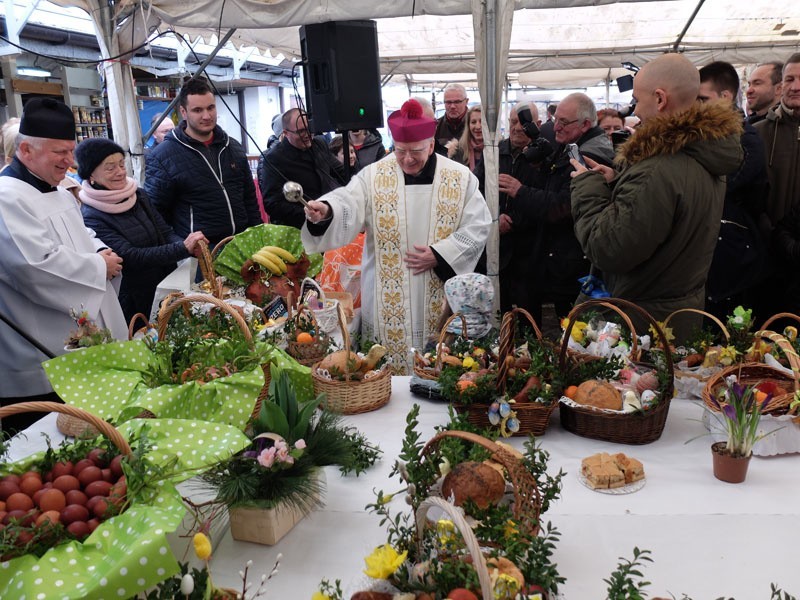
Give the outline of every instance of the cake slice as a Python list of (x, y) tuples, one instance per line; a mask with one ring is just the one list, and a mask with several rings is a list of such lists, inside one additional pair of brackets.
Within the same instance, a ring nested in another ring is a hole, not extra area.
[(614, 455), (616, 461), (619, 468), (623, 471), (626, 485), (640, 480), (644, 478), (644, 472), (642, 463), (636, 459), (627, 456), (623, 453), (619, 453)]

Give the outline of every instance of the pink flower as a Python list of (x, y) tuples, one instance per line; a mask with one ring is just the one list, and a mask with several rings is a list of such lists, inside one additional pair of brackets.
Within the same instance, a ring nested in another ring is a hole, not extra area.
[[(293, 462), (293, 458), (289, 454), (288, 447), (284, 444), (282, 447), (278, 448), (276, 457), (279, 462), (287, 463), (291, 464)], [(276, 443), (276, 448), (278, 447)], [(291, 462), (288, 460), (291, 459)]]
[(257, 459), (262, 466), (266, 468), (271, 468), (275, 462), (276, 456), (276, 447), (272, 447), (262, 451), (259, 455)]
[(305, 449), (307, 447), (306, 442), (302, 439), (300, 439), (295, 442), (295, 448), (301, 450)]

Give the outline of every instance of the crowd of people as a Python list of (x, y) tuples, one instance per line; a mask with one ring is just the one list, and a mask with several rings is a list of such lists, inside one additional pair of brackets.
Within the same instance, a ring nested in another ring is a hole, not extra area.
[[(298, 228), (309, 252), (343, 247), (363, 233), (362, 333), (386, 345), (398, 373), (407, 370), (410, 348), (423, 347), (444, 310), (444, 283), (453, 276), (486, 271), (485, 248), (492, 219), (486, 203), (482, 112), (459, 83), (443, 90), (444, 113), (438, 120), (428, 99), (413, 97), (387, 119), (394, 144), (388, 153), (379, 132), (364, 128), (330, 140), (312, 133), (303, 110), (292, 107), (273, 121), (269, 148), (262, 154), (255, 183), (243, 147), (218, 126), (214, 91), (202, 77), (189, 80), (179, 92), (180, 123), (158, 114), (155, 145), (147, 151), (144, 183), (140, 188), (125, 170), (125, 150), (108, 139), (88, 139), (76, 147), (73, 111), (54, 99), (33, 99), (26, 104), (22, 119), (3, 126), (4, 167), (0, 175), (0, 359), (5, 374), (0, 392), (2, 404), (54, 396), (40, 363), (49, 355), (58, 355), (73, 324), (71, 312), (79, 308), (118, 339), (127, 338), (126, 322), (138, 311), (148, 315), (157, 283), (184, 258), (262, 221), (256, 184), (271, 222)], [(564, 317), (579, 296), (602, 290), (637, 303), (661, 320), (677, 308), (696, 308), (724, 317), (737, 303), (751, 306), (761, 318), (779, 312), (800, 312), (795, 274), (800, 263), (800, 208), (798, 186), (800, 143), (800, 54), (756, 66), (750, 73), (743, 106), (739, 108), (740, 82), (735, 67), (718, 61), (698, 69), (682, 55), (668, 53), (643, 66), (634, 79), (635, 125), (626, 111), (597, 108), (589, 96), (576, 92), (547, 107), (542, 119), (534, 102), (518, 102), (508, 113), (508, 137), (499, 143), (499, 287), (501, 308), (524, 307), (540, 321), (545, 304)], [(309, 202), (306, 207), (288, 201), (282, 191), (287, 180), (300, 183)], [(698, 323), (690, 318), (675, 325), (679, 335)], [(75, 160), (81, 184), (65, 177)], [(13, 418), (2, 425), (12, 431), (26, 424)], [(598, 285), (593, 290), (579, 283), (588, 275)]]

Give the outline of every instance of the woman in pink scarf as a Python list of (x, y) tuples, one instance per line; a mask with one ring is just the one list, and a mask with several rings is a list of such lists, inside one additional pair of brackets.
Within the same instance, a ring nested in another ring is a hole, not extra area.
[(199, 253), (198, 241), (207, 241), (202, 232), (192, 232), (183, 240), (168, 226), (160, 214), (152, 207), (143, 190), (126, 173), (124, 149), (107, 138), (91, 138), (81, 142), (76, 148), (75, 157), (78, 164), (78, 175), (84, 180), (79, 195), (85, 225), (93, 230), (100, 239), (123, 259), (123, 276), (119, 294), (120, 305), (128, 322), (138, 312), (149, 316), (156, 287), (161, 280), (174, 270), (178, 261)]
[(466, 126), (459, 140), (453, 139), (447, 145), (448, 157), (469, 167), (470, 171), (474, 172), (476, 166), (482, 158), (483, 150), (483, 140), (481, 119), (482, 115), (481, 105), (477, 105), (470, 108), (466, 115)]

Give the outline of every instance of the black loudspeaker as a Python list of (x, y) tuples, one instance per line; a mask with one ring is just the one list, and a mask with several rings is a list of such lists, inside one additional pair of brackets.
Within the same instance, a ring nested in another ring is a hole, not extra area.
[(300, 27), (300, 36), (309, 127), (314, 133), (383, 127), (383, 118), (376, 22), (368, 20), (355, 20), (306, 25)]
[(624, 92), (629, 91), (633, 89), (633, 75), (624, 75), (616, 79), (617, 86), (619, 92)]

